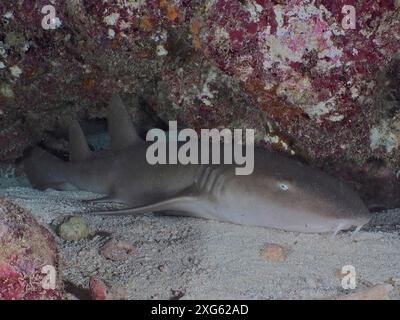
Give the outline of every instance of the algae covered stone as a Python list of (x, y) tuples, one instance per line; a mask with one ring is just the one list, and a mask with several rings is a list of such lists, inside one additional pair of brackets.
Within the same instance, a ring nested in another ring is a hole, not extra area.
[(89, 236), (89, 229), (87, 224), (84, 218), (80, 217), (75, 217), (75, 216), (67, 219), (64, 223), (60, 225), (59, 230), (59, 235), (62, 239), (70, 241), (77, 241), (85, 238)]

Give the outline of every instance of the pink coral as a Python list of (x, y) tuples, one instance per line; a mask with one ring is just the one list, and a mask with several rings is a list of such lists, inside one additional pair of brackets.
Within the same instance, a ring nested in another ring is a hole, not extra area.
[(47, 287), (45, 284), (47, 274), (43, 273), (43, 267), (48, 266), (56, 271), (58, 270), (58, 258), (56, 244), (50, 233), (43, 226), (39, 225), (27, 211), (5, 199), (0, 198), (0, 299), (7, 300), (26, 300), (49, 299), (58, 299), (62, 298), (62, 291), (57, 271), (55, 274), (54, 285)]

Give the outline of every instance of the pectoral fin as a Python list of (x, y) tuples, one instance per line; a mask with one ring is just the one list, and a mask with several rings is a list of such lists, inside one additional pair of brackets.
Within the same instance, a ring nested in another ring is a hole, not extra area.
[(162, 201), (156, 203), (143, 206), (136, 207), (130, 208), (125, 208), (114, 210), (97, 211), (91, 212), (88, 214), (99, 215), (112, 215), (110, 216), (118, 215), (116, 216), (125, 215), (140, 215), (153, 212), (168, 211), (184, 211), (185, 204), (187, 204), (197, 200), (197, 197), (193, 196), (182, 196)]
[(91, 199), (83, 200), (82, 199), (82, 203), (87, 204), (101, 204), (114, 202), (115, 203), (122, 203), (124, 202), (120, 201), (113, 196), (108, 195), (100, 198)]

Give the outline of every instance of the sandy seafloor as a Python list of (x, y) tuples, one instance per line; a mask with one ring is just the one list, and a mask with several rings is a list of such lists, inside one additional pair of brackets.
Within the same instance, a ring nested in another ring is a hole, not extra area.
[[(59, 192), (51, 190), (44, 192), (32, 190), (25, 178), (0, 178), (0, 194), (31, 211), (38, 221), (44, 224), (55, 234), (59, 247), (62, 266), (62, 276), (70, 291), (78, 298), (84, 298), (90, 276), (98, 276), (127, 299), (172, 299), (172, 290), (179, 290), (184, 293), (183, 299), (327, 299), (350, 292), (341, 288), (341, 279), (338, 274), (344, 265), (354, 265), (357, 273), (357, 291), (382, 283), (390, 283), (394, 289), (390, 292), (391, 299), (400, 299), (400, 209), (379, 213), (368, 226), (352, 239), (350, 233), (341, 233), (335, 238), (327, 234), (304, 234), (280, 231), (266, 228), (249, 227), (182, 217), (166, 217), (153, 215), (116, 217), (85, 216), (91, 231), (89, 238), (75, 242), (61, 240), (54, 231), (64, 218), (73, 214), (78, 214), (91, 209), (87, 204), (83, 204), (80, 200), (99, 196), (85, 192)], [(133, 243), (134, 252), (127, 260), (115, 262), (106, 259), (99, 253), (101, 247), (112, 237)], [(285, 262), (269, 262), (260, 255), (260, 250), (268, 243), (276, 243), (290, 250)]]

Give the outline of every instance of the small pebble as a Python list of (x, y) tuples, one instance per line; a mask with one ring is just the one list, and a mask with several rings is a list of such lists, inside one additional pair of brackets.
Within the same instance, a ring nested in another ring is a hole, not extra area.
[(85, 220), (83, 217), (71, 217), (64, 222), (64, 224), (63, 222), (59, 228), (59, 236), (63, 239), (69, 241), (77, 241), (88, 237), (89, 235), (89, 229)]
[(288, 250), (280, 245), (271, 243), (264, 246), (265, 247), (261, 249), (260, 255), (265, 259), (271, 262), (284, 262), (287, 258), (288, 254)]
[(312, 278), (307, 277), (306, 279), (305, 277), (305, 281), (308, 286), (309, 287), (313, 289), (316, 289), (318, 286), (318, 284), (316, 280)]
[(400, 286), (400, 278), (396, 277), (391, 277), (388, 282), (392, 285), (395, 286)]
[(109, 290), (105, 284), (100, 278), (93, 276), (92, 276), (89, 281), (89, 285), (92, 299), (95, 300), (113, 300), (113, 297)]
[(101, 255), (105, 258), (114, 261), (123, 261), (129, 259), (130, 255), (131, 257), (134, 252), (134, 249), (131, 243), (124, 241), (118, 240), (113, 238), (106, 243), (101, 250)]
[(167, 267), (164, 265), (160, 265), (159, 267), (158, 265), (158, 270), (161, 272), (166, 272), (167, 271)]
[(180, 300), (184, 295), (185, 297), (186, 292), (185, 290), (177, 289), (175, 290), (173, 289), (171, 290), (172, 296), (171, 300)]
[(339, 296), (340, 297), (336, 297), (336, 300), (389, 300), (389, 294), (393, 287), (389, 285), (384, 285), (380, 284), (382, 285), (377, 285), (373, 287), (362, 290), (351, 294)]

